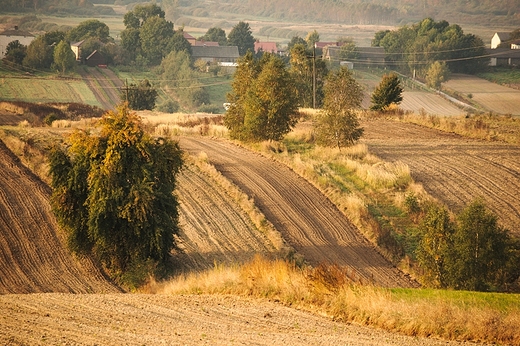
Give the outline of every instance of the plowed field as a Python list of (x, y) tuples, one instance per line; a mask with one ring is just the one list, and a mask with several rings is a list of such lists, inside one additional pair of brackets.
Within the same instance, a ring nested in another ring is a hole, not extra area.
[(414, 180), (422, 184), (429, 193), (455, 211), (459, 211), (476, 198), (480, 197), (484, 198), (488, 207), (499, 216), (499, 221), (516, 235), (520, 237), (520, 147), (501, 143), (472, 140), (455, 135), (415, 125), (389, 121), (377, 120), (362, 123), (365, 129), (363, 140), (369, 147), (369, 151), (377, 155), (386, 161), (401, 161), (409, 165)]
[(17, 159), (0, 140), (0, 283), (0, 294), (13, 293), (57, 292), (86, 293), (119, 292), (118, 288), (105, 279), (93, 263), (86, 259), (79, 261), (72, 257), (68, 251), (63, 247), (54, 217), (49, 204), (50, 189), (20, 163)]
[(489, 111), (501, 114), (505, 114), (520, 115), (520, 90), (515, 89), (499, 85), (474, 76), (468, 75), (455, 74), (449, 81), (444, 84), (445, 87), (456, 91), (463, 95), (471, 94), (473, 100)]
[(194, 154), (202, 152), (207, 154), (210, 162), (227, 178), (253, 199), (258, 207), (292, 247), (313, 265), (323, 262), (329, 262), (348, 267), (351, 271), (351, 278), (367, 283), (390, 287), (412, 287), (417, 285), (381, 256), (371, 244), (359, 232), (337, 208), (313, 186), (288, 168), (261, 156), (226, 142), (204, 138), (182, 137), (180, 146)]

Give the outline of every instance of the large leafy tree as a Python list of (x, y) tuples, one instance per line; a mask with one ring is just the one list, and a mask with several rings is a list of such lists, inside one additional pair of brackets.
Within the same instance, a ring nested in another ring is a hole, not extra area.
[(254, 52), (254, 46), (255, 40), (252, 34), (251, 27), (250, 29), (249, 23), (241, 21), (233, 27), (228, 36), (228, 45), (233, 46), (237, 46), (239, 51), (239, 55), (241, 56), (245, 55), (248, 51)]
[(373, 92), (371, 98), (371, 105), (370, 109), (379, 111), (383, 111), (392, 104), (399, 104), (402, 100), (402, 95), (403, 89), (397, 73), (391, 73), (384, 75), (380, 83)]
[(17, 40), (9, 42), (6, 47), (5, 56), (3, 60), (11, 62), (20, 65), (22, 65), (23, 61), (27, 54), (27, 46), (26, 46), (22, 44)]
[(76, 42), (90, 38), (94, 38), (98, 39), (103, 42), (109, 42), (109, 28), (106, 24), (95, 19), (91, 19), (80, 23), (78, 26), (70, 30), (66, 35), (66, 39), (71, 42)]
[(169, 52), (174, 51), (182, 51), (186, 52), (191, 58), (192, 52), (191, 45), (188, 41), (184, 36), (184, 33), (182, 29), (180, 29), (175, 31), (169, 42), (168, 49)]
[(69, 44), (65, 41), (61, 41), (54, 50), (54, 63), (57, 68), (63, 73), (73, 69), (75, 65), (76, 61), (76, 57)]
[(163, 18), (157, 17), (150, 17), (145, 21), (140, 30), (141, 52), (144, 57), (153, 65), (158, 65), (161, 61), (169, 52), (168, 50), (169, 44), (174, 34), (173, 23), (167, 21)]
[(230, 136), (235, 139), (247, 141), (280, 140), (296, 124), (297, 101), (294, 90), (294, 83), (283, 62), (279, 57), (268, 53), (264, 54), (261, 61), (256, 61), (250, 51), (240, 61), (232, 84), (232, 91), (228, 96), (228, 101), (231, 105), (224, 118), (224, 122), (230, 131)]
[(202, 36), (198, 39), (201, 40), (212, 42), (218, 42), (220, 46), (224, 46), (227, 45), (227, 39), (225, 31), (221, 28), (217, 27), (213, 27), (209, 29), (208, 29), (204, 36)]
[(176, 177), (182, 165), (182, 153), (177, 143), (163, 138), (153, 138), (145, 133), (139, 117), (123, 104), (115, 112), (106, 112), (101, 121), (101, 130), (98, 136), (90, 135), (84, 132), (76, 132), (70, 137), (68, 149), (55, 149), (50, 156), (50, 168), (53, 190), (52, 205), (59, 224), (67, 231), (69, 247), (75, 252), (92, 255), (116, 275), (134, 265), (150, 259), (164, 265), (174, 244), (174, 236), (178, 231), (178, 202), (173, 194), (176, 184)]
[(23, 65), (33, 68), (38, 69), (46, 68), (50, 68), (53, 61), (53, 47), (48, 45), (43, 35), (35, 39), (31, 42), (27, 48), (27, 52), (26, 56), (23, 61)]
[(363, 94), (361, 86), (354, 79), (351, 72), (346, 67), (341, 67), (338, 71), (329, 73), (324, 88), (325, 94), (323, 108), (317, 115), (315, 128), (316, 138), (318, 144), (331, 147), (335, 146), (339, 148), (355, 143), (363, 134), (363, 129), (359, 125), (359, 121), (355, 112), (361, 105)]

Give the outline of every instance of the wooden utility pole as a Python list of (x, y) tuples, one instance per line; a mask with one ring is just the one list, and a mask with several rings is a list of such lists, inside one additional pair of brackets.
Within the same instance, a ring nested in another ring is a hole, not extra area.
[(316, 45), (314, 42), (313, 49), (313, 109), (316, 109)]

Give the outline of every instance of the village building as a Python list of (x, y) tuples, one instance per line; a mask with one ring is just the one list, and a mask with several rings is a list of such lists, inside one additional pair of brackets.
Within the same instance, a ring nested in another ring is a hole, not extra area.
[(196, 38), (188, 33), (184, 31), (183, 30), (183, 35), (186, 40), (193, 46), (194, 46), (196, 42)]
[(84, 40), (81, 41), (77, 42), (75, 42), (70, 44), (71, 49), (74, 53), (77, 61), (79, 61), (81, 58), (81, 46), (84, 42)]
[(276, 42), (264, 42), (256, 41), (254, 45), (254, 51), (256, 55), (260, 52), (276, 54), (279, 54), (279, 51)]
[(215, 63), (219, 64), (224, 63), (230, 63), (235, 64), (239, 57), (239, 52), (237, 46), (211, 46), (206, 45), (202, 46), (192, 46), (192, 56), (194, 60), (201, 60), (205, 61), (209, 63)]
[(95, 50), (85, 59), (85, 64), (90, 67), (94, 67), (98, 66), (102, 67), (106, 67), (106, 59), (103, 55), (103, 54), (96, 50)]
[(18, 40), (21, 45), (28, 46), (35, 37), (30, 33), (26, 31), (20, 29), (16, 25), (13, 29), (9, 29), (4, 31), (0, 33), (0, 59), (5, 57), (7, 45), (12, 42)]
[(487, 50), (487, 54), (490, 58), (490, 66), (520, 66), (520, 40), (511, 40), (509, 33), (500, 32), (496, 32), (492, 37), (491, 42), (490, 49)]

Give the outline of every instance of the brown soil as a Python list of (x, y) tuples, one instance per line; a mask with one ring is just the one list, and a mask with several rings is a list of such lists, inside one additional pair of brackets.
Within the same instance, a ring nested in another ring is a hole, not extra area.
[(464, 96), (471, 94), (472, 96), (472, 100), (485, 108), (486, 110), (501, 114), (505, 114), (520, 115), (520, 90), (518, 90), (497, 84), (485, 80), (471, 75), (455, 74), (449, 81), (443, 84), (444, 87), (456, 91)]
[(213, 295), (180, 296), (123, 294), (92, 295), (50, 294), (0, 296), (0, 344), (7, 345), (284, 345), (305, 345), (414, 346), (418, 345), (437, 346), (472, 345), (472, 343), (461, 343), (403, 336), (371, 328), (332, 321), (330, 318), (314, 315), (265, 300), (255, 300), (237, 297)]
[(376, 249), (340, 211), (311, 184), (286, 167), (228, 142), (203, 138), (183, 137), (180, 142), (182, 148), (196, 155), (202, 152), (206, 153), (210, 161), (224, 176), (235, 184), (251, 198), (266, 217), (282, 235), (285, 240), (306, 260), (314, 265), (327, 262), (334, 263), (349, 268), (349, 276), (356, 281), (390, 287), (414, 287), (418, 284), (406, 276), (378, 253)]
[(370, 151), (386, 161), (401, 161), (409, 165), (413, 179), (422, 184), (428, 193), (455, 211), (459, 211), (478, 197), (482, 197), (490, 209), (499, 216), (499, 221), (516, 235), (520, 237), (520, 201), (518, 197), (520, 189), (520, 147), (496, 142), (487, 142), (469, 139), (453, 134), (410, 124), (381, 120), (364, 122), (365, 133), (362, 141), (368, 145)]
[(63, 240), (58, 232), (56, 223), (49, 204), (50, 189), (20, 163), (18, 159), (0, 141), (0, 211), (0, 294), (13, 293), (60, 292), (73, 293), (90, 293), (119, 292), (118, 288), (107, 280), (91, 261), (84, 259), (80, 261), (73, 258), (70, 254), (62, 245)]

